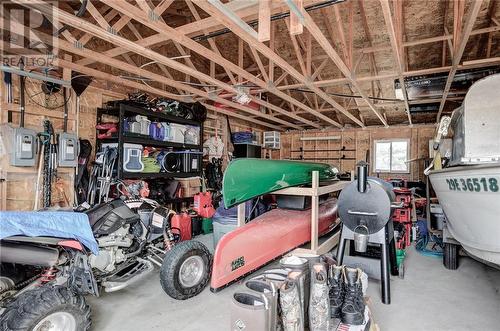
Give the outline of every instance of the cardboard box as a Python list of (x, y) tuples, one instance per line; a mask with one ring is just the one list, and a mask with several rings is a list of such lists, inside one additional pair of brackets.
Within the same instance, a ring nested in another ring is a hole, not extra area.
[(189, 178), (175, 178), (175, 180), (179, 181), (181, 189), (180, 197), (192, 197), (196, 194), (201, 192), (201, 178), (199, 177), (191, 177)]

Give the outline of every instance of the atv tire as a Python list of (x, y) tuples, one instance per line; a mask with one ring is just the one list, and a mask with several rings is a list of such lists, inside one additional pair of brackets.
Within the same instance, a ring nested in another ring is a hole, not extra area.
[(83, 296), (72, 292), (67, 287), (59, 286), (44, 286), (36, 289), (27, 291), (21, 294), (12, 302), (7, 306), (4, 312), (0, 317), (0, 331), (32, 331), (43, 330), (86, 331), (90, 329), (91, 323), (91, 311)]
[(167, 252), (162, 264), (160, 274), (160, 279), (161, 285), (166, 294), (175, 299), (180, 300), (185, 300), (201, 293), (208, 283), (210, 277), (212, 264), (212, 257), (206, 246), (200, 242), (192, 240), (177, 243), (171, 251)]

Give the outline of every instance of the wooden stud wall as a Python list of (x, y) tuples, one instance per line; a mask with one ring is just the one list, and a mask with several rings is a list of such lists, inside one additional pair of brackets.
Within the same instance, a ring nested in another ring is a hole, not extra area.
[[(0, 210), (32, 210), (34, 205), (35, 187), (38, 167), (14, 167), (9, 164), (9, 156), (0, 154)], [(80, 138), (90, 140), (93, 146), (93, 153), (95, 153), (95, 139), (96, 111), (97, 107), (101, 107), (104, 102), (114, 99), (124, 98), (126, 96), (90, 86), (80, 97), (80, 112), (78, 117), (76, 113), (76, 97), (73, 92), (69, 102), (68, 131), (75, 132), (77, 123), (79, 123), (78, 130)], [(43, 130), (42, 125), (44, 119), (50, 119), (56, 132), (62, 132), (63, 124), (63, 107), (51, 110), (35, 105), (26, 94), (25, 126), (38, 132)], [(3, 131), (8, 120), (8, 111), (12, 111), (12, 121), (11, 126), (17, 127), (20, 119), (19, 100), (19, 90), (15, 79), (13, 89), (14, 102), (10, 104), (6, 103), (5, 88), (2, 78), (1, 82), (0, 107), (0, 125)], [(72, 203), (74, 195), (73, 187), (74, 177), (74, 170), (70, 168), (58, 168), (59, 185), (53, 191), (53, 201), (63, 201), (67, 199)]]
[[(408, 174), (392, 173), (381, 173), (379, 177), (386, 178), (401, 178), (409, 180), (424, 180), (423, 172), (424, 168), (424, 159), (429, 156), (428, 145), (429, 140), (433, 138), (435, 129), (434, 125), (421, 125), (423, 126), (405, 127), (375, 128), (357, 129), (312, 131), (289, 131), (281, 134), (281, 148), (279, 152), (281, 159), (292, 159), (297, 158), (302, 154), (297, 152), (291, 152), (301, 149), (314, 151), (303, 152), (304, 158), (313, 158), (316, 160), (305, 160), (312, 162), (324, 162), (335, 166), (342, 172), (348, 172), (355, 169), (355, 165), (358, 161), (365, 160), (367, 156), (367, 151), (369, 154), (369, 163), (372, 163), (374, 142), (376, 140), (387, 139), (409, 139), (410, 145), (410, 160), (416, 159), (418, 160), (410, 162), (410, 171)], [(300, 137), (325, 137), (328, 136), (340, 136), (339, 140), (307, 140), (301, 141)], [(325, 151), (323, 150), (341, 149), (343, 146), (347, 150), (355, 150), (353, 151)], [(347, 158), (355, 158), (355, 160), (346, 160), (338, 159), (342, 154)], [(371, 175), (377, 175), (372, 172)]]

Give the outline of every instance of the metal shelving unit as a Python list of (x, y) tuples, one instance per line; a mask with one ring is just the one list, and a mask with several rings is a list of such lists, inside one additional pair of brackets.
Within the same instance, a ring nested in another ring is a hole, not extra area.
[[(127, 104), (120, 104), (118, 108), (97, 108), (97, 123), (100, 123), (104, 114), (115, 116), (119, 118), (118, 129), (118, 134), (114, 137), (101, 139), (97, 139), (97, 129), (96, 132), (97, 149), (99, 149), (102, 143), (117, 143), (118, 147), (117, 179), (152, 179), (185, 178), (197, 176), (202, 176), (202, 168), (199, 172), (183, 173), (172, 173), (162, 172), (156, 173), (134, 172), (127, 172), (123, 170), (123, 144), (128, 143), (140, 144), (146, 147), (172, 148), (174, 150), (190, 150), (203, 151), (203, 122), (178, 117), (158, 112), (153, 112), (142, 108)], [(150, 120), (197, 126), (200, 127), (200, 137), (198, 145), (155, 140), (147, 136), (128, 132), (124, 132), (123, 125), (125, 117), (140, 115), (148, 117)]]

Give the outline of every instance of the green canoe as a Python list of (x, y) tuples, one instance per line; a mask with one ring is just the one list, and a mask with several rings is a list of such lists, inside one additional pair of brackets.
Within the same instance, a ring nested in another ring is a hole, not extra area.
[(319, 171), (320, 180), (334, 179), (338, 173), (337, 169), (327, 164), (296, 161), (241, 158), (233, 161), (229, 164), (224, 174), (223, 181), (223, 196), (225, 208), (229, 208), (258, 196), (273, 192), (284, 188), (307, 184), (311, 183), (313, 171)]

